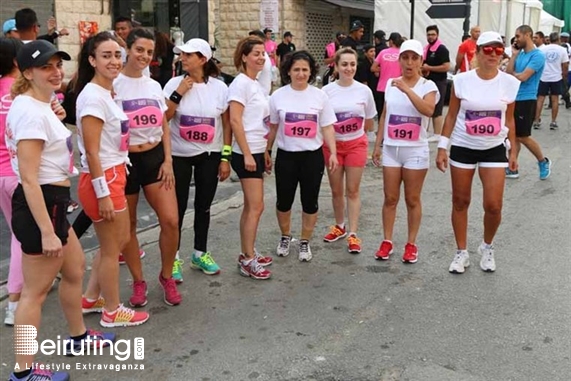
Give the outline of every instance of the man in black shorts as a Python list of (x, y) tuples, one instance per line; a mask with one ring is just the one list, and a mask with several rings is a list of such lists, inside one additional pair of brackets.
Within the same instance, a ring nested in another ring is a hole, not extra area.
[(423, 75), (428, 79), (433, 81), (436, 85), (440, 94), (440, 98), (435, 108), (432, 118), (433, 127), (434, 131), (434, 135), (427, 140), (430, 142), (437, 142), (439, 141), (443, 125), (443, 119), (442, 112), (447, 89), (447, 73), (450, 68), (450, 57), (448, 49), (443, 45), (439, 39), (439, 30), (437, 25), (431, 25), (426, 28), (426, 33), (428, 45), (425, 49), (424, 63), (422, 67)]

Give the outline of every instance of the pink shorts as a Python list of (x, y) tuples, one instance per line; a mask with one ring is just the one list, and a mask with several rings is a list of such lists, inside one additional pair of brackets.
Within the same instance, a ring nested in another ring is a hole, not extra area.
[[(338, 162), (340, 166), (351, 167), (365, 167), (368, 159), (368, 139), (366, 133), (363, 136), (353, 140), (347, 141), (337, 141), (336, 144)], [(331, 153), (327, 145), (323, 144), (323, 149), (326, 165), (329, 161)]]

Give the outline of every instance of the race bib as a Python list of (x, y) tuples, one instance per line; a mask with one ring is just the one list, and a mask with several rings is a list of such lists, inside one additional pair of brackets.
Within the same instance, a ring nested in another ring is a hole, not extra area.
[(306, 138), (310, 139), (315, 137), (317, 134), (317, 115), (315, 114), (294, 113), (286, 112), (285, 119), (285, 135), (289, 137), (302, 138)]
[(396, 140), (415, 141), (419, 140), (421, 128), (421, 117), (406, 116), (398, 115), (390, 115), (388, 123), (388, 134), (389, 138)]
[(129, 129), (130, 121), (128, 120), (125, 120), (121, 121), (121, 137), (119, 149), (121, 151), (128, 151), (129, 145), (129, 136), (130, 138)]
[(469, 135), (476, 136), (495, 136), (499, 134), (501, 130), (501, 111), (497, 110), (493, 111), (475, 111), (467, 110), (465, 114), (465, 121), (466, 131)]
[(215, 118), (205, 117), (198, 117), (182, 115), (180, 119), (180, 136), (185, 140), (189, 142), (204, 144), (210, 144), (214, 140), (215, 132)]
[(73, 147), (72, 139), (72, 135), (70, 135), (70, 136), (66, 138), (66, 143), (69, 153), (69, 158), (68, 173), (73, 174), (75, 170), (74, 164)]
[(345, 112), (341, 113), (336, 113), (337, 121), (334, 125), (334, 130), (335, 128), (336, 133), (341, 135), (353, 133), (357, 131), (362, 128), (363, 124), (363, 118), (358, 116), (354, 116), (352, 112)]
[(163, 115), (158, 101), (153, 99), (137, 99), (133, 100), (127, 100), (122, 102), (123, 110), (129, 118), (129, 128), (135, 128), (162, 127), (162, 119)]

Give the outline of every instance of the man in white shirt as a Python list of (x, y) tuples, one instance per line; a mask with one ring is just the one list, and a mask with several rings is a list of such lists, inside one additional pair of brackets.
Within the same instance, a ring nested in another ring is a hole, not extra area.
[(545, 67), (540, 79), (536, 109), (535, 120), (533, 125), (534, 129), (539, 129), (541, 112), (546, 95), (550, 95), (552, 105), (550, 129), (554, 130), (558, 129), (557, 118), (559, 103), (559, 96), (563, 95), (567, 79), (567, 74), (569, 67), (569, 57), (565, 48), (559, 44), (559, 34), (555, 32), (549, 36), (551, 43), (545, 46), (542, 50), (546, 58)]
[[(567, 109), (571, 108), (571, 101), (570, 97), (571, 97), (570, 91), (571, 79), (571, 64), (567, 74), (567, 86), (564, 93), (563, 98), (565, 101)], [(569, 42), (570, 35), (566, 32), (562, 32), (560, 36), (561, 41), (561, 45), (567, 50), (568, 56), (571, 62), (571, 45)]]

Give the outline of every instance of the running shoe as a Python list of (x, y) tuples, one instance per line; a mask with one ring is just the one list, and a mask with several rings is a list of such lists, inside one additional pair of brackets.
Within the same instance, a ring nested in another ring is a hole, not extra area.
[(492, 245), (487, 245), (483, 243), (479, 246), (478, 251), (481, 256), (480, 264), (480, 268), (485, 272), (493, 272), (496, 270), (496, 266), (494, 256), (494, 250)]
[[(260, 253), (258, 252), (256, 248), (254, 248), (255, 257), (260, 265), (265, 267), (271, 265), (273, 262), (273, 258), (270, 256), (264, 256)], [(292, 242), (296, 240), (292, 238)]]
[(172, 274), (172, 278), (174, 279), (177, 284), (183, 283), (183, 279), (182, 275), (183, 269), (182, 265), (184, 264), (184, 261), (179, 259), (175, 259), (173, 266)]
[(75, 201), (72, 199), (71, 199), (68, 205), (67, 209), (67, 213), (70, 214), (72, 213), (79, 208), (79, 204)]
[(416, 245), (411, 243), (407, 243), (405, 246), (404, 255), (403, 253), (402, 262), (405, 263), (416, 263), (418, 259), (418, 249)]
[(200, 270), (208, 275), (216, 275), (220, 273), (220, 268), (211, 256), (210, 251), (202, 254), (198, 259), (193, 254), (191, 257), (190, 267), (193, 269)]
[(539, 162), (538, 161), (539, 172), (539, 176), (540, 180), (544, 180), (548, 178), (549, 177), (551, 173), (552, 161), (545, 157), (543, 161)]
[(143, 280), (141, 281), (134, 281), (132, 288), (132, 295), (129, 300), (130, 307), (142, 307), (146, 305), (148, 301), (147, 298), (148, 291), (146, 282)]
[(167, 305), (171, 306), (178, 305), (182, 301), (182, 297), (178, 291), (175, 280), (172, 277), (168, 279), (163, 278), (162, 275), (159, 275), (159, 281), (163, 289), (164, 295), (164, 301)]
[(29, 375), (23, 378), (17, 378), (14, 373), (11, 373), (8, 381), (70, 381), (70, 375), (66, 372), (54, 372), (47, 370), (38, 369), (36, 366)]
[(361, 240), (354, 234), (350, 234), (347, 239), (348, 245), (348, 252), (351, 254), (357, 254), (361, 253)]
[(117, 310), (112, 313), (112, 314), (104, 309), (102, 315), (100, 322), (100, 325), (107, 328), (120, 327), (135, 326), (140, 325), (144, 323), (149, 319), (149, 315), (147, 312), (137, 311), (126, 307), (122, 304), (120, 304)]
[(299, 247), (298, 257), (300, 262), (308, 262), (312, 260), (312, 254), (310, 246), (308, 240), (300, 240)]
[(541, 129), (541, 122), (539, 121), (534, 121), (532, 126), (533, 128), (533, 129), (537, 130)]
[(324, 238), (324, 242), (334, 242), (340, 239), (345, 237), (347, 234), (346, 229), (336, 225), (330, 227), (330, 231)]
[(557, 122), (553, 121), (555, 122), (551, 122), (550, 125), (550, 130), (556, 130), (558, 129), (558, 125)]
[(247, 277), (251, 277), (255, 279), (261, 280), (265, 280), (271, 278), (271, 272), (259, 264), (256, 257), (250, 260), (246, 260), (242, 253), (240, 256), (241, 257), (239, 269), (241, 275)]
[(84, 314), (95, 313), (101, 313), (105, 304), (105, 300), (103, 297), (99, 296), (97, 300), (93, 301), (89, 301), (85, 296), (82, 296), (82, 313)]
[[(90, 329), (87, 329), (87, 338), (80, 340), (73, 340), (69, 336), (65, 349), (65, 356), (74, 356), (85, 355), (91, 353), (91, 349), (95, 350), (99, 348), (110, 346), (114, 342), (116, 338), (116, 334), (112, 332), (102, 332)], [(91, 346), (88, 353), (87, 345)], [(70, 346), (73, 341), (73, 348)], [(89, 337), (89, 343), (87, 340)]]
[(276, 254), (279, 256), (284, 257), (288, 256), (290, 253), (290, 246), (292, 239), (292, 237), (283, 235), (281, 238), (276, 250)]
[[(120, 254), (119, 257), (119, 264), (122, 265), (126, 263), (125, 259), (124, 258), (123, 254)], [(143, 249), (139, 249), (139, 253), (140, 259), (143, 259), (146, 255), (145, 251)]]
[(5, 311), (5, 315), (4, 324), (7, 326), (13, 326), (14, 324), (15, 314), (15, 310), (12, 310), (7, 307), (6, 307)]
[(511, 179), (518, 179), (520, 175), (518, 170), (513, 171), (508, 168), (507, 167), (505, 171), (506, 175), (506, 178)]
[(463, 274), (466, 268), (470, 267), (469, 255), (467, 250), (457, 250), (453, 260), (449, 267), (449, 272), (455, 274)]
[(383, 240), (378, 250), (375, 255), (376, 260), (387, 260), (389, 259), (391, 254), (393, 254), (393, 245), (391, 241), (387, 240)]

